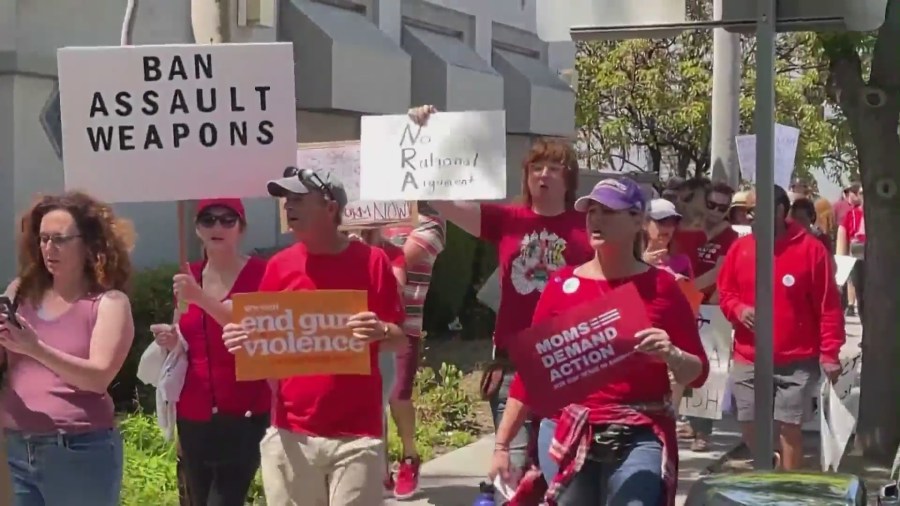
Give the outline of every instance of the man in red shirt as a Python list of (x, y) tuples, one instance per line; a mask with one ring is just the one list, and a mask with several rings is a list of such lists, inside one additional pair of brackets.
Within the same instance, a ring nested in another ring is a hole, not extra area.
[[(775, 186), (775, 198), (774, 321), (773, 335), (775, 368), (774, 381), (775, 390), (774, 417), (780, 440), (782, 466), (787, 470), (798, 469), (802, 464), (802, 424), (811, 411), (811, 400), (819, 381), (821, 368), (832, 382), (840, 375), (839, 352), (845, 340), (844, 320), (830, 255), (820, 241), (797, 225), (786, 221), (790, 203), (785, 189)], [(751, 234), (737, 240), (728, 253), (718, 279), (720, 306), (725, 316), (734, 325), (734, 362), (731, 372), (738, 421), (742, 424), (745, 443), (753, 445), (755, 337), (754, 333), (756, 276), (755, 265), (755, 235)]]
[(842, 223), (847, 213), (852, 209), (859, 206), (861, 202), (859, 194), (862, 185), (858, 182), (852, 182), (843, 189), (842, 198), (833, 203), (833, 209), (835, 216), (835, 220), (838, 225)]
[[(690, 253), (695, 287), (704, 294), (702, 304), (713, 304), (717, 302), (716, 283), (725, 255), (739, 236), (727, 219), (728, 213), (731, 206), (734, 190), (725, 183), (707, 184), (704, 188), (703, 228), (705, 240), (694, 252)], [(686, 436), (693, 437), (692, 451), (707, 451), (713, 427), (713, 420), (708, 418), (688, 417), (691, 429), (681, 433)]]
[[(274, 399), (271, 426), (260, 444), (262, 473), (267, 505), (368, 506), (383, 502), (383, 477), (384, 465), (382, 384), (378, 356), (380, 350), (396, 350), (406, 346), (407, 338), (400, 326), (404, 317), (399, 288), (389, 260), (383, 250), (350, 239), (338, 230), (347, 200), (345, 188), (330, 174), (288, 167), (283, 178), (268, 182), (268, 191), (272, 196), (285, 198), (285, 210), (288, 222), (297, 242), (271, 258), (259, 287), (260, 291), (339, 290), (365, 290), (368, 294), (368, 311), (350, 316), (347, 326), (355, 339), (370, 344), (371, 375), (303, 375), (273, 381)], [(227, 324), (223, 336), (230, 351), (237, 352), (249, 337), (241, 324)]]

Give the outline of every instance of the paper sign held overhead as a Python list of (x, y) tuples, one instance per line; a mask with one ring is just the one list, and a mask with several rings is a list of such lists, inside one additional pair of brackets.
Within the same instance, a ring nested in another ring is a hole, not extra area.
[[(790, 181), (794, 168), (800, 133), (798, 128), (775, 123), (774, 164), (774, 178), (775, 184), (787, 190), (790, 185)], [(756, 134), (735, 136), (735, 139), (742, 179), (755, 184), (757, 171), (756, 162)]]
[(361, 199), (374, 201), (397, 200), (492, 200), (506, 198), (506, 139), (505, 112), (501, 111), (435, 113), (424, 127), (416, 126), (406, 115), (364, 116), (361, 122)]
[[(344, 210), (341, 229), (356, 229), (377, 227), (407, 223), (412, 224), (416, 223), (417, 217), (415, 202), (397, 201), (360, 201), (360, 144), (357, 140), (345, 142), (315, 143), (297, 144), (296, 163), (297, 168), (315, 170), (330, 174), (343, 184), (348, 198), (348, 203)], [(281, 210), (281, 232), (286, 233), (289, 229), (282, 201)]]
[(296, 153), (296, 128), (292, 45), (288, 43), (258, 44), (168, 45), (68, 48), (58, 50), (59, 79), (62, 123), (63, 156), (66, 189), (84, 190), (101, 199), (116, 202), (188, 200), (212, 197), (266, 197), (266, 181), (280, 175), (285, 166), (294, 164)]

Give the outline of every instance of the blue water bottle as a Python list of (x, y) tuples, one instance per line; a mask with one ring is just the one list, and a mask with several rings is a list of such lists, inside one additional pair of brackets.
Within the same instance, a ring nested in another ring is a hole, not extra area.
[(472, 506), (495, 506), (495, 488), (489, 483), (481, 482), (479, 486), (479, 494)]

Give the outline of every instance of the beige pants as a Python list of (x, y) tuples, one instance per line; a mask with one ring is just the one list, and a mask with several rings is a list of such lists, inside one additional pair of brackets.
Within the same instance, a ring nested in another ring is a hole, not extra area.
[(260, 444), (261, 456), (261, 469), (267, 506), (374, 506), (383, 504), (384, 445), (382, 440), (373, 438), (333, 439), (294, 433), (283, 429), (269, 428)]

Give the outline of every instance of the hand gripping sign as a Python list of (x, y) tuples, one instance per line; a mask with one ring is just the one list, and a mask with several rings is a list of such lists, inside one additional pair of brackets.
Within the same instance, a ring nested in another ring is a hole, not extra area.
[(525, 330), (509, 342), (508, 352), (528, 392), (529, 405), (539, 413), (553, 413), (571, 403), (580, 401), (620, 372), (623, 361), (633, 354), (638, 341), (634, 337), (637, 332), (651, 327), (644, 304), (633, 284), (629, 283), (609, 292), (601, 300), (592, 300)]
[(317, 290), (292, 292), (261, 292), (235, 295), (233, 299), (233, 317), (235, 322), (242, 322), (249, 332), (249, 339), (242, 350), (235, 355), (237, 379), (241, 381), (321, 374), (371, 374), (370, 346), (352, 335), (346, 323), (351, 316), (367, 310), (367, 293), (363, 291)]

